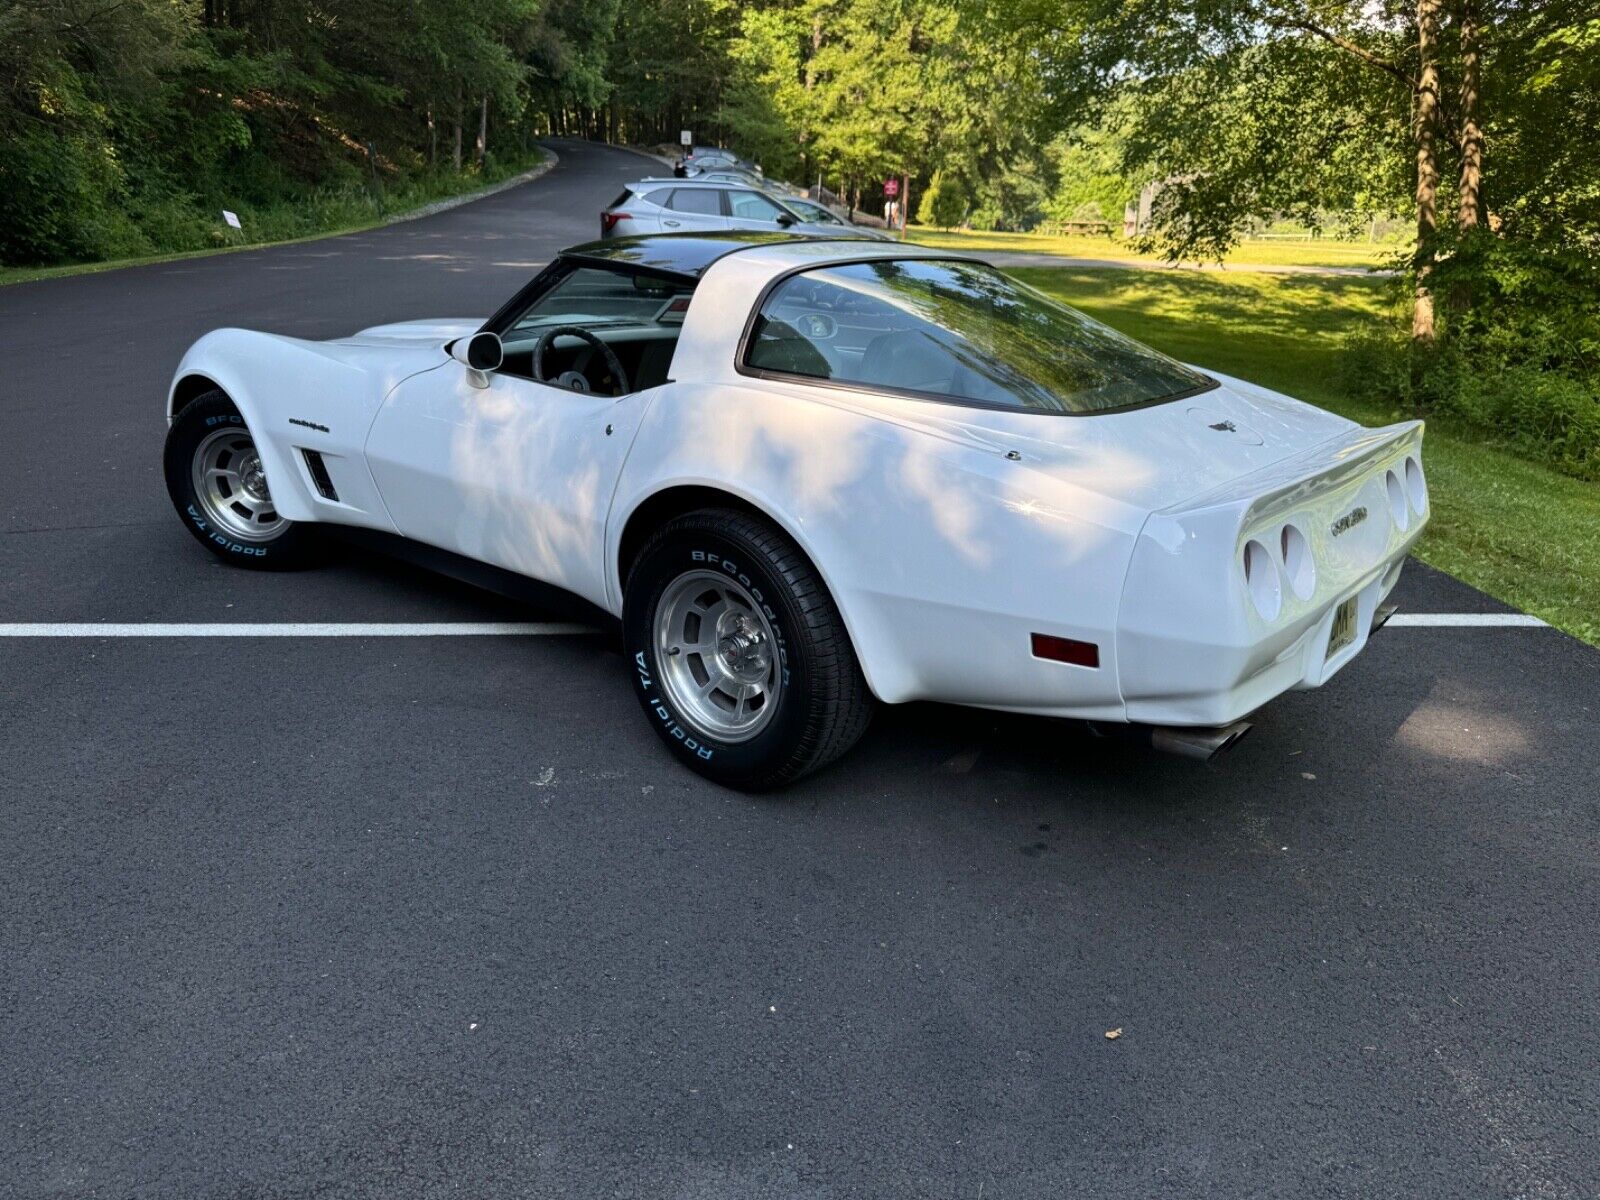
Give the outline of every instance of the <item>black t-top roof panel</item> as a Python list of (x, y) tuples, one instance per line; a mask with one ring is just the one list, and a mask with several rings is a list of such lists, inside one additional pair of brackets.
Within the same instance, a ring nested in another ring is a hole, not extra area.
[(564, 258), (595, 260), (630, 265), (645, 269), (696, 278), (721, 257), (748, 247), (818, 239), (783, 232), (751, 231), (728, 231), (715, 233), (660, 234), (597, 240), (568, 248), (561, 253)]

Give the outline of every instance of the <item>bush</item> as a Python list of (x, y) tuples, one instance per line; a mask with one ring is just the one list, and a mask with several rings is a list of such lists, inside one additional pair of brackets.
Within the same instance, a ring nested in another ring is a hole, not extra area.
[(0, 218), (0, 263), (28, 264), (53, 262), (63, 258), (90, 258), (102, 256), (106, 242), (105, 216), (112, 209), (107, 197), (116, 184), (113, 162), (105, 147), (83, 137), (63, 136), (38, 124), (6, 136), (0, 155), (0, 195), (6, 197), (4, 216)]
[(935, 173), (928, 188), (924, 193), (917, 211), (917, 219), (919, 223), (948, 229), (960, 224), (966, 215), (968, 206), (966, 191), (957, 177), (947, 175), (942, 170)]
[(1433, 283), (1441, 327), (1434, 347), (1416, 348), (1400, 332), (1380, 331), (1358, 338), (1347, 357), (1350, 390), (1409, 412), (1454, 422), (1582, 479), (1600, 480), (1600, 270), (1583, 254), (1535, 249), (1485, 234), (1456, 245), (1437, 267)]

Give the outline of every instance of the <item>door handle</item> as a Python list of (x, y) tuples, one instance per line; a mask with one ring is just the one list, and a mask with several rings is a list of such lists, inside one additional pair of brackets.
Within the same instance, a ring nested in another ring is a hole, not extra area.
[(664, 219), (662, 223), (667, 226), (675, 228), (680, 227), (680, 222), (676, 220), (668, 220)]

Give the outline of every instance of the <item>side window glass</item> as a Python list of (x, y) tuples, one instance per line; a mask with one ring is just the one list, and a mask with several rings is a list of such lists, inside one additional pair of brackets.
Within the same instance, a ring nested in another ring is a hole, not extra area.
[(662, 207), (666, 207), (672, 191), (670, 188), (659, 188), (644, 194), (639, 198), (649, 203)]
[(735, 191), (729, 193), (732, 215), (736, 218), (776, 222), (783, 211), (778, 205), (757, 193), (746, 191)]
[(756, 331), (748, 353), (747, 363), (754, 368), (821, 379), (833, 378), (833, 365), (814, 340), (806, 337), (795, 325), (765, 317), (758, 319)]
[(835, 378), (837, 349), (831, 345), (838, 332), (837, 322), (825, 312), (814, 311), (805, 301), (797, 303), (783, 295), (786, 285), (772, 296), (756, 319), (746, 355), (746, 364), (753, 368), (822, 379)]
[(674, 190), (669, 207), (674, 211), (704, 215), (721, 215), (720, 193), (714, 189), (689, 189), (682, 188)]

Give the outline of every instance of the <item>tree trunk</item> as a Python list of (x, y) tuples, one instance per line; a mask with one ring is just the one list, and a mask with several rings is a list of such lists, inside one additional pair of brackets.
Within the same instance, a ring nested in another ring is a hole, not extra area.
[(429, 135), (429, 168), (436, 166), (438, 133), (433, 109), (430, 107), (427, 111), (427, 127)]
[(487, 120), (489, 100), (485, 95), (480, 102), (480, 121), (475, 146), (475, 158), (478, 169), (481, 171), (484, 167), (486, 155)]
[(1437, 56), (1437, 29), (1440, 0), (1417, 0), (1416, 10), (1420, 72), (1416, 87), (1413, 120), (1413, 135), (1416, 153), (1416, 196), (1417, 218), (1416, 283), (1414, 301), (1412, 335), (1414, 344), (1430, 345), (1435, 337), (1434, 304), (1430, 281), (1437, 217), (1438, 169), (1435, 148), (1435, 140), (1439, 103), (1439, 74)]
[(463, 132), (459, 109), (458, 109), (454, 123), (453, 152), (453, 164), (455, 171), (459, 173), (462, 167)]
[(1464, 233), (1478, 226), (1482, 219), (1483, 134), (1479, 121), (1479, 80), (1480, 56), (1477, 0), (1463, 0), (1458, 23), (1462, 75), (1460, 95), (1461, 120), (1460, 133), (1460, 168), (1458, 227)]

